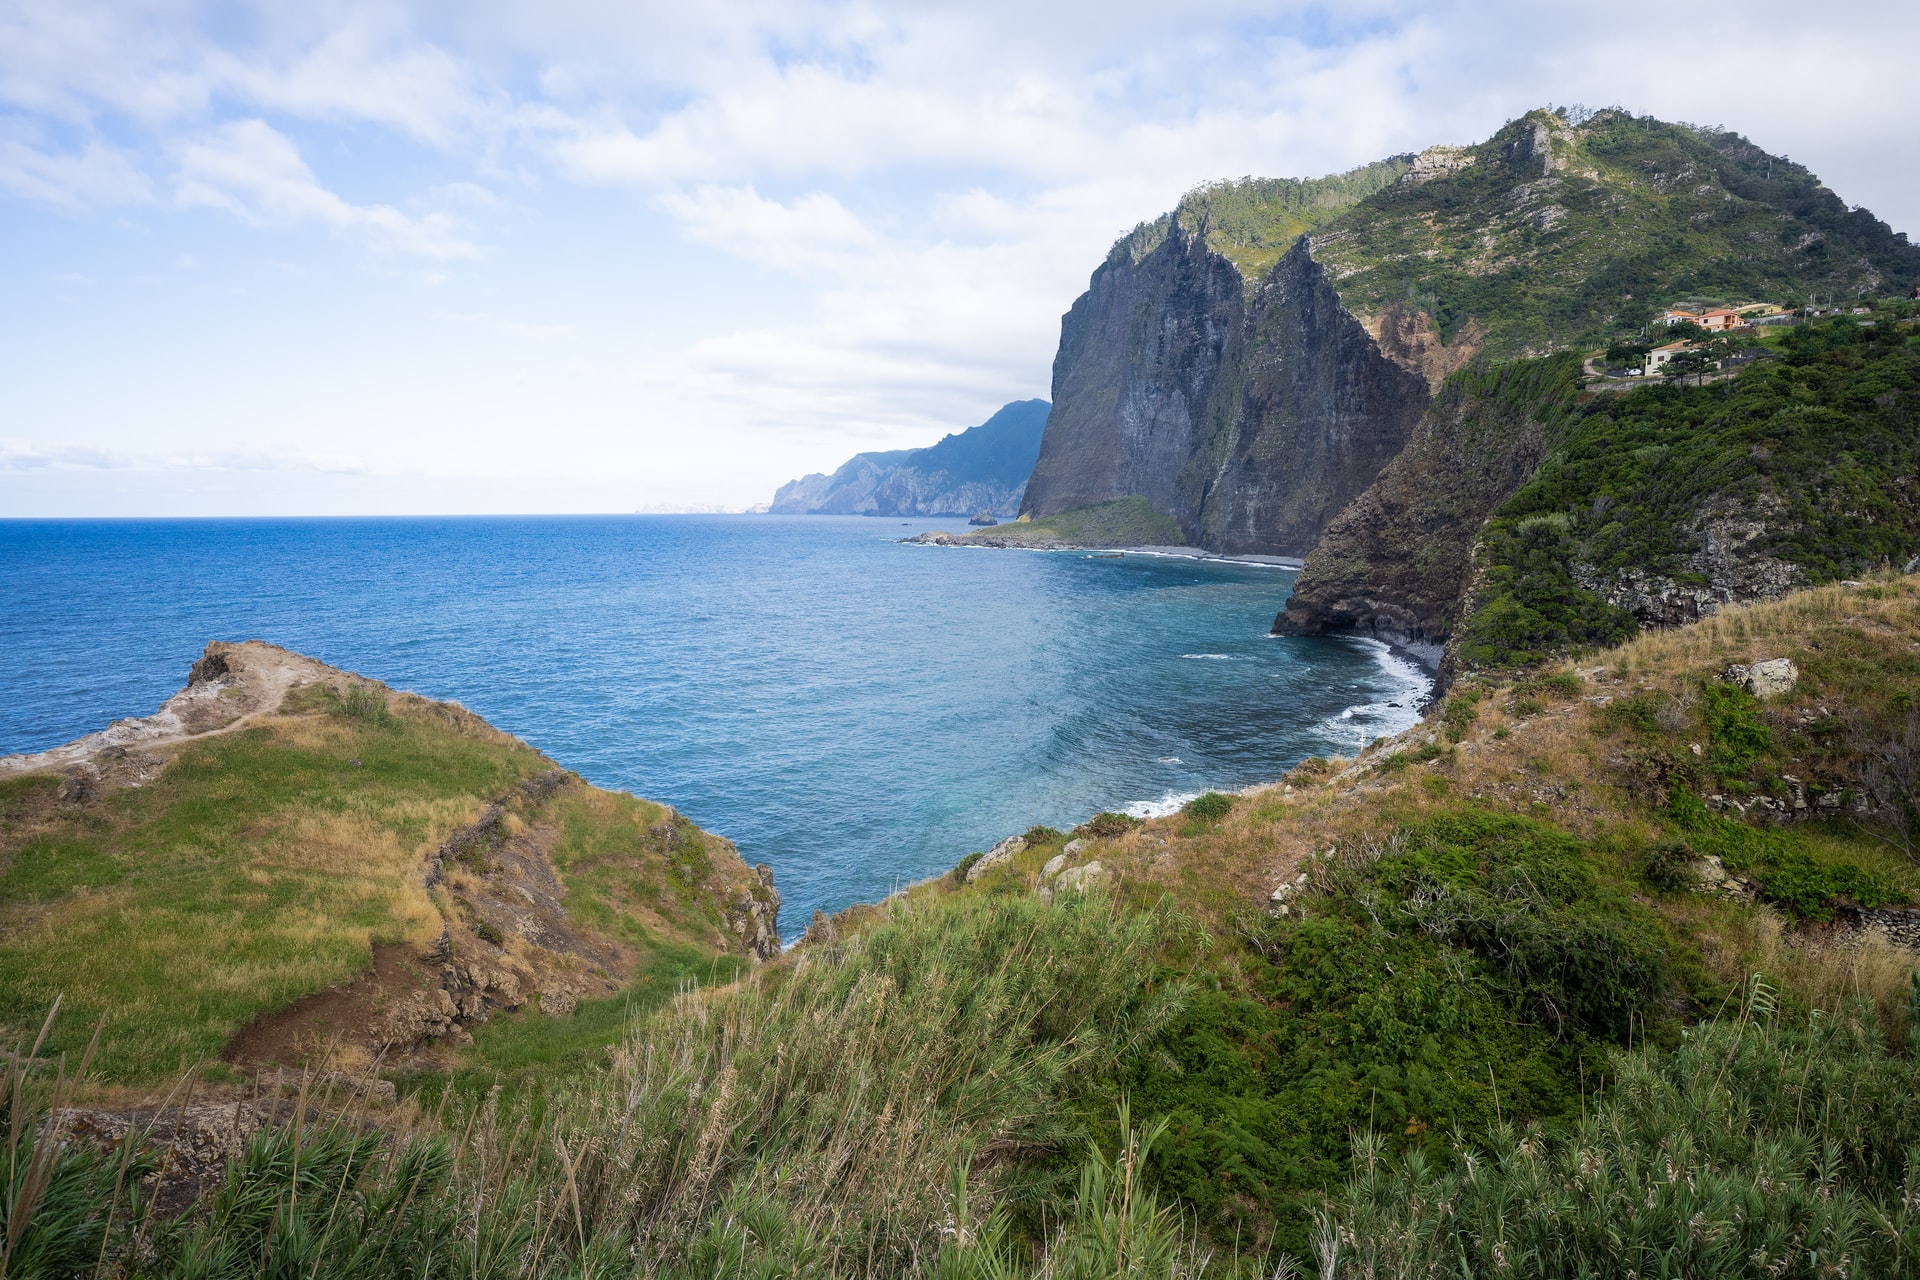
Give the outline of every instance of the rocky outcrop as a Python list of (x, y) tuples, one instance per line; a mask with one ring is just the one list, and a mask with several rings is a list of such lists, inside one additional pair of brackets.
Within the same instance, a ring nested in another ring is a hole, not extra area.
[(1331, 523), (1310, 556), (1273, 630), (1276, 635), (1361, 634), (1401, 645), (1435, 663), (1454, 626), (1469, 579), (1474, 541), (1484, 521), (1532, 475), (1554, 441), (1557, 425), (1572, 406), (1577, 387), (1578, 359), (1565, 356), (1506, 365), (1449, 380), (1421, 419), (1404, 451)]
[(752, 875), (734, 888), (727, 906), (728, 926), (746, 952), (762, 962), (777, 958), (782, 950), (778, 929), (778, 914), (781, 898), (774, 886), (773, 870), (765, 864), (756, 864), (752, 869)]
[(1641, 626), (1676, 626), (1698, 621), (1730, 605), (1774, 598), (1809, 585), (1806, 570), (1763, 551), (1772, 540), (1784, 518), (1777, 501), (1764, 495), (1749, 503), (1722, 502), (1696, 516), (1688, 530), (1698, 549), (1686, 559), (1682, 575), (1666, 575), (1635, 566), (1609, 572), (1576, 561), (1572, 566), (1573, 578), (1608, 604), (1632, 614)]
[(968, 882), (975, 882), (988, 872), (1011, 861), (1013, 857), (1026, 849), (1026, 840), (1020, 836), (1010, 836), (996, 844), (993, 848), (976, 860), (968, 870), (967, 877)]
[(1230, 259), (1208, 247), (1204, 234), (1175, 220), (1163, 240), (1138, 257), (1125, 243), (1111, 255), (1064, 320), (1054, 371), (1054, 407), (1021, 511), (1036, 519), (1136, 494), (1178, 522), (1188, 543), (1231, 554), (1305, 555), (1328, 522), (1399, 452), (1429, 396), (1425, 376), (1390, 359), (1360, 321), (1348, 312), (1302, 238), (1251, 291)]
[(1789, 693), (1798, 681), (1799, 671), (1796, 664), (1789, 658), (1777, 658), (1760, 661), (1749, 665), (1737, 664), (1728, 668), (1723, 674), (1723, 678), (1742, 687), (1755, 698), (1763, 700)]

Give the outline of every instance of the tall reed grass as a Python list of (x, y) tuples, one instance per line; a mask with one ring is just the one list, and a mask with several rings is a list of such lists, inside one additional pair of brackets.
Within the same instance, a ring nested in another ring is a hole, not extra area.
[[(82, 1149), (16, 1106), (12, 1134), (25, 1151), (5, 1227), (20, 1239), (0, 1277), (107, 1275), (201, 1278), (361, 1276), (870, 1276), (987, 1266), (1005, 1253), (974, 1248), (954, 1227), (982, 1209), (996, 1221), (1047, 1224), (1047, 1206), (1071, 1200), (1072, 1154), (1111, 1107), (1118, 1065), (1163, 1025), (1181, 990), (1154, 978), (1153, 958), (1178, 924), (1168, 912), (1125, 912), (1097, 893), (1042, 901), (1026, 894), (899, 909), (874, 929), (718, 991), (689, 990), (636, 1029), (607, 1070), (531, 1109), (490, 1100), (462, 1109), (449, 1091), (442, 1111), (411, 1126), (297, 1099), (292, 1123), (261, 1127), (227, 1169), (224, 1184), (185, 1217), (163, 1224), (128, 1210), (113, 1156)], [(1110, 1194), (1111, 1171), (1082, 1186), (1080, 1195), (1175, 1238), (1171, 1219), (1136, 1186), (1144, 1145), (1134, 1138), (1118, 1166), (1124, 1191)], [(1178, 1252), (1163, 1240), (1149, 1252), (1162, 1260)]]
[(1378, 1138), (1360, 1139), (1354, 1179), (1319, 1218), (1319, 1262), (1324, 1277), (1586, 1276), (1765, 1277), (1909, 1276), (1920, 1272), (1920, 1066), (1910, 1053), (1890, 1053), (1870, 1007), (1784, 1025), (1774, 1017), (1774, 991), (1755, 978), (1741, 1016), (1692, 1028), (1672, 1054), (1623, 1053), (1610, 1094), (1570, 1133), (1560, 1136), (1499, 1126), (1486, 1149), (1443, 1167), (1413, 1150), (1397, 1163), (1383, 1159)]

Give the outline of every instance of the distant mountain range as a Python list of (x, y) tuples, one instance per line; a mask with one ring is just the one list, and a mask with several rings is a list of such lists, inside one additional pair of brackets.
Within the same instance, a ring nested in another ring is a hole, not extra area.
[(922, 449), (859, 453), (830, 475), (815, 473), (781, 486), (770, 505), (773, 514), (851, 514), (893, 516), (971, 515), (986, 509), (1003, 518), (1018, 512), (1038, 452), (1050, 407), (1047, 400), (1033, 399), (1008, 403), (985, 422)]

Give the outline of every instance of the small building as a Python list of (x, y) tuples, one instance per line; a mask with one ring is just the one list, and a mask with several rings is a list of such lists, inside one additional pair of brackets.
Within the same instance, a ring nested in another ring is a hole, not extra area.
[(1686, 342), (1674, 342), (1654, 348), (1648, 353), (1645, 366), (1645, 375), (1649, 377), (1658, 376), (1661, 369), (1675, 357), (1693, 345)]

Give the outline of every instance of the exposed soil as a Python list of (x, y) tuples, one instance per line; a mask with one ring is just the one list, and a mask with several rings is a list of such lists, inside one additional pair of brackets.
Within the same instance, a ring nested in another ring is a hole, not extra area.
[(238, 1031), (221, 1052), (223, 1061), (250, 1069), (275, 1066), (318, 1068), (323, 1061), (343, 1056), (368, 1057), (389, 1010), (403, 1003), (409, 997), (441, 986), (440, 962), (424, 958), (406, 944), (375, 944), (371, 966), (352, 982), (306, 996), (283, 1008), (260, 1015)]

